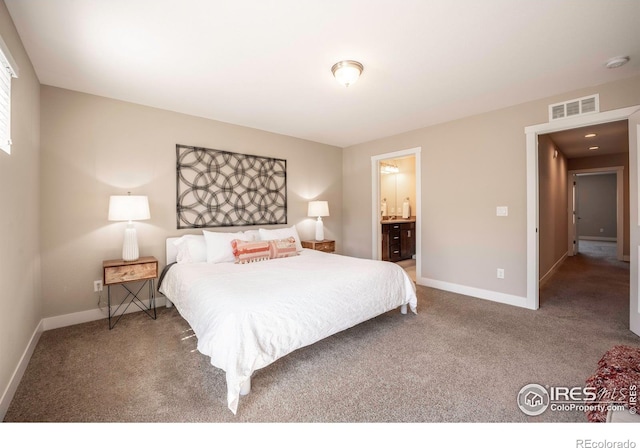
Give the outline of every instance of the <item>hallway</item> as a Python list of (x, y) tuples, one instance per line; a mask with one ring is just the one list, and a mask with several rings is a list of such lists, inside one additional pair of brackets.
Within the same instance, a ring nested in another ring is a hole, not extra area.
[(540, 290), (540, 308), (550, 307), (559, 308), (567, 319), (577, 319), (582, 315), (599, 316), (599, 331), (607, 331), (607, 329), (629, 329), (629, 290), (630, 278), (629, 263), (616, 260), (616, 244), (611, 242), (592, 241), (580, 240), (579, 245), (579, 252), (576, 256), (568, 257), (549, 281), (546, 282)]

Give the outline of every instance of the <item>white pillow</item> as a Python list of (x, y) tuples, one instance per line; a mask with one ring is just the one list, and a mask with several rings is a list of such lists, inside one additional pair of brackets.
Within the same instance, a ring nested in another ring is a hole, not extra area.
[(236, 261), (232, 250), (231, 241), (237, 239), (245, 241), (250, 241), (251, 237), (246, 235), (242, 232), (228, 233), (205, 231), (203, 230), (204, 237), (206, 242), (206, 261), (210, 263), (232, 263)]
[(259, 230), (246, 230), (248, 231), (244, 231), (244, 235), (248, 237), (249, 237), (248, 241), (260, 241), (260, 237)]
[(203, 235), (184, 235), (173, 242), (177, 249), (177, 254), (176, 259), (177, 263), (184, 263), (207, 262), (207, 257), (206, 242)]
[(303, 248), (296, 227), (294, 225), (288, 228), (274, 229), (259, 229), (260, 239), (264, 241), (272, 240), (277, 239), (285, 239), (291, 237), (295, 239), (297, 253), (302, 252)]

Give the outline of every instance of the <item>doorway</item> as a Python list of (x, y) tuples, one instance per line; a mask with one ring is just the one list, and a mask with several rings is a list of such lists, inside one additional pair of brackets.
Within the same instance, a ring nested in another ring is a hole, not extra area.
[(628, 179), (625, 179), (625, 166), (613, 166), (609, 167), (575, 170), (570, 170), (568, 174), (568, 256), (574, 256), (580, 252), (581, 241), (595, 241), (614, 242), (606, 246), (614, 246), (617, 260), (622, 261), (629, 261), (628, 233), (629, 229), (628, 206)]
[(538, 136), (562, 130), (583, 128), (587, 126), (622, 120), (628, 120), (629, 137), (629, 163), (630, 247), (629, 326), (632, 332), (640, 335), (640, 306), (638, 298), (638, 243), (640, 243), (640, 231), (636, 225), (630, 225), (639, 222), (638, 167), (638, 154), (640, 150), (639, 140), (640, 128), (640, 105), (605, 112), (588, 114), (568, 119), (525, 127), (526, 141), (526, 158), (527, 176), (526, 180), (527, 202), (527, 294), (525, 306), (534, 310), (539, 308), (539, 245), (538, 222), (539, 213), (538, 190)]
[[(371, 224), (372, 232), (372, 258), (378, 260), (386, 260), (395, 262), (402, 266), (416, 283), (420, 283), (421, 267), (421, 228), (422, 224), (421, 213), (421, 167), (420, 156), (421, 148), (410, 149), (382, 154), (371, 157), (372, 200), (371, 204), (372, 208)], [(399, 227), (393, 230), (399, 234), (384, 234), (382, 230), (388, 227)]]

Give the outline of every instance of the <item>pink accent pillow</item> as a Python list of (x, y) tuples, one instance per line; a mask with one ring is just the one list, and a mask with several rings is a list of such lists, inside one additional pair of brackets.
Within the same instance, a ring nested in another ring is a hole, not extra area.
[(275, 259), (280, 258), (284, 258), (298, 255), (296, 241), (294, 237), (289, 237), (289, 238), (274, 240), (269, 240), (268, 242), (269, 244), (270, 258)]
[(270, 245), (268, 241), (246, 241), (235, 239), (230, 242), (235, 259), (235, 263), (239, 264), (243, 264), (261, 261), (265, 261), (270, 259)]

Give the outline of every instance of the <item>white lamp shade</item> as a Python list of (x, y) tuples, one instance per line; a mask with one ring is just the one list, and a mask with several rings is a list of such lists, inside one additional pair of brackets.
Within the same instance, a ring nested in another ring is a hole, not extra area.
[(308, 216), (313, 217), (319, 217), (330, 216), (329, 214), (328, 201), (310, 201), (308, 207)]
[(120, 195), (110, 196), (109, 207), (108, 220), (113, 221), (133, 221), (150, 219), (150, 213), (148, 200), (148, 196)]

